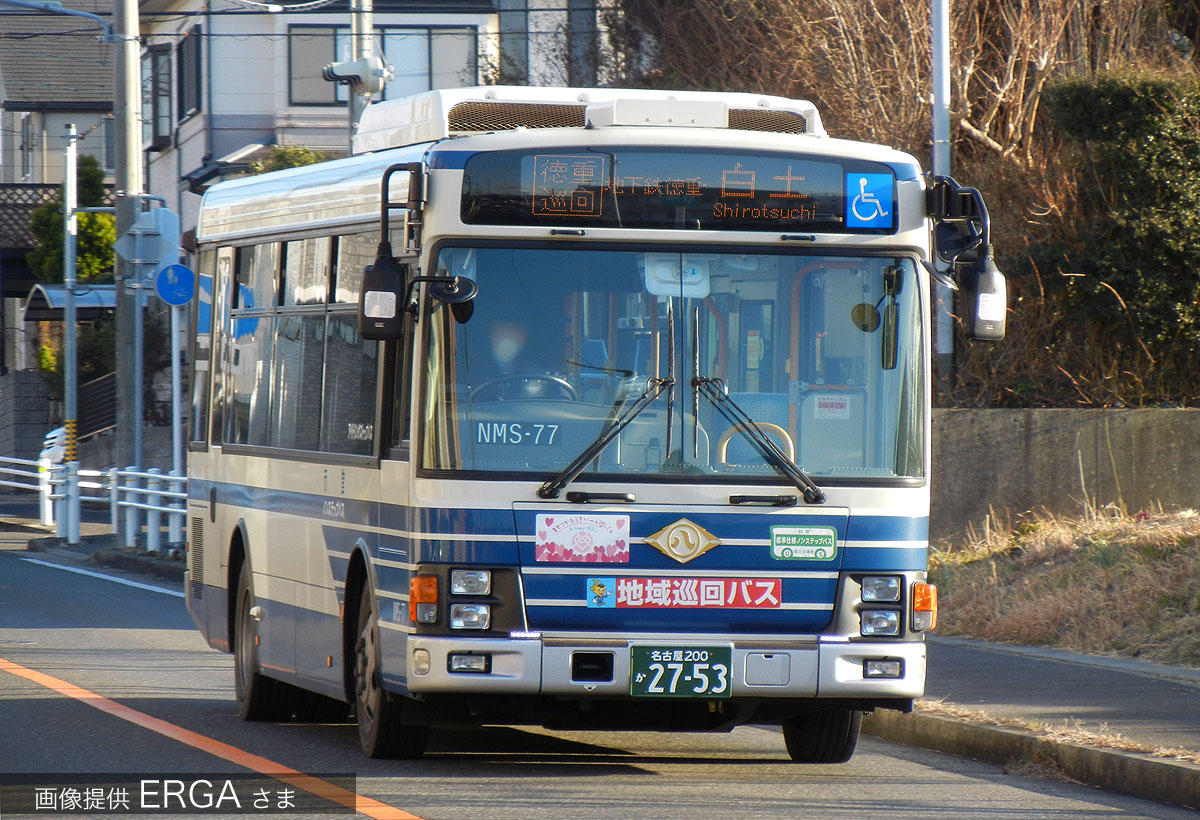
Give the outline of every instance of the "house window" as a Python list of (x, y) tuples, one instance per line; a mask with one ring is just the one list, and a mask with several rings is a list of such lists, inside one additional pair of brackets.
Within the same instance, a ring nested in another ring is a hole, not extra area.
[(394, 68), (394, 77), (385, 90), (385, 98), (395, 98), (434, 89), (465, 87), (477, 85), (477, 34), (475, 28), (389, 28), (384, 30), (384, 57)]
[(201, 72), (202, 72), (200, 27), (196, 26), (179, 43), (176, 50), (177, 104), (177, 117), (180, 122), (199, 112), (202, 104), (202, 95)]
[(31, 115), (27, 113), (21, 116), (21, 138), (20, 149), (22, 178), (27, 179), (31, 176), (33, 167), (34, 141), (33, 119)]
[(101, 128), (101, 132), (103, 143), (103, 159), (102, 163), (105, 171), (111, 173), (115, 171), (116, 163), (116, 135), (115, 118), (112, 116), (107, 116), (103, 121)]
[(573, 86), (590, 86), (596, 83), (597, 47), (597, 15), (596, 0), (569, 0), (568, 7), (567, 43), (569, 56), (568, 71), (568, 83)]
[(152, 46), (142, 57), (143, 124), (143, 144), (151, 150), (160, 150), (170, 145), (173, 124), (171, 113), (173, 95), (170, 47), (165, 45)]
[(500, 0), (499, 15), (499, 83), (504, 84), (524, 84), (528, 82), (529, 74), (529, 23), (528, 0)]
[(289, 26), (289, 54), (290, 102), (294, 104), (317, 105), (333, 105), (338, 103), (337, 85), (323, 78), (322, 73), (324, 67), (335, 60), (335, 44), (337, 29), (332, 26)]
[[(382, 98), (396, 98), (433, 89), (473, 86), (478, 82), (477, 57), (478, 50), (477, 31), (472, 27), (390, 27), (379, 30), (382, 56), (394, 68), (394, 79), (388, 82)], [(290, 26), (289, 32), (290, 103), (302, 105), (341, 105), (346, 101), (347, 86), (323, 79), (322, 71), (327, 64), (353, 59), (350, 28), (327, 26)]]

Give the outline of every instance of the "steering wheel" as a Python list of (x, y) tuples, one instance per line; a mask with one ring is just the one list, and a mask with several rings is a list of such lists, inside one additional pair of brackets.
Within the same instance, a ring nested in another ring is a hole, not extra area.
[[(795, 462), (795, 444), (788, 432), (780, 426), (769, 422), (758, 422), (756, 426), (775, 435), (784, 446), (785, 453), (790, 461)], [(716, 457), (721, 464), (728, 465), (727, 456), (728, 445), (735, 434), (740, 431), (748, 429), (746, 425), (736, 424), (727, 429), (718, 439)]]
[(578, 402), (579, 396), (575, 388), (565, 379), (547, 374), (535, 373), (517, 373), (504, 375), (486, 381), (471, 391), (470, 401), (534, 399), (565, 399)]

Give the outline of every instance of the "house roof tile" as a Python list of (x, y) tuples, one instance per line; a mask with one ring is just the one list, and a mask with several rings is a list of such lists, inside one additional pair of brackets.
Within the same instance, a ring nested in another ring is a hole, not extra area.
[[(48, 13), (19, 7), (0, 6), (0, 105), (6, 108), (20, 110), (79, 105), (111, 104), (113, 83), (113, 63), (116, 47), (99, 41), (102, 30), (96, 22), (80, 17)], [(111, 0), (65, 0), (63, 7), (95, 14), (107, 20), (111, 19), (113, 8)]]

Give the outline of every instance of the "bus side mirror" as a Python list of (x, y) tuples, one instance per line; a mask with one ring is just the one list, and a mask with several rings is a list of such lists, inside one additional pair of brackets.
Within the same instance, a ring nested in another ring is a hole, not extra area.
[(473, 301), (479, 290), (474, 280), (461, 276), (453, 276), (443, 271), (439, 271), (435, 276), (416, 276), (409, 280), (404, 309), (416, 316), (418, 312), (419, 296), (417, 289), (420, 284), (426, 283), (428, 296), (436, 301), (449, 304), (453, 315), (458, 324), (466, 323), (473, 314), (474, 306)]
[(985, 341), (999, 341), (1004, 338), (1006, 328), (1007, 296), (1005, 275), (995, 265), (991, 245), (985, 245), (980, 248), (978, 259), (961, 267), (959, 271), (960, 291), (966, 331), (970, 339)]
[(359, 334), (365, 340), (386, 340), (398, 338), (403, 332), (404, 321), (402, 302), (405, 292), (405, 273), (408, 267), (397, 264), (390, 254), (390, 247), (385, 254), (382, 248), (374, 264), (364, 269), (359, 305)]
[[(981, 341), (1001, 341), (1005, 336), (1007, 307), (1006, 279), (995, 264), (990, 239), (990, 215), (978, 189), (961, 186), (949, 176), (931, 176), (927, 194), (928, 213), (935, 223), (932, 237), (935, 255), (954, 270), (960, 293), (960, 309), (968, 338)], [(933, 265), (926, 265), (934, 277), (940, 281), (942, 277)]]

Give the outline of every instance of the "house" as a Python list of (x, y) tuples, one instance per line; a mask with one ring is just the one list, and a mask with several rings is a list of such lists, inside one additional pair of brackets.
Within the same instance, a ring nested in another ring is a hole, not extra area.
[[(192, 227), (202, 191), (219, 180), (241, 174), (272, 145), (311, 147), (334, 157), (349, 152), (348, 89), (321, 76), (325, 66), (351, 57), (351, 6), (348, 0), (139, 0), (142, 47), (142, 130), (144, 189), (180, 214), (184, 230)], [(15, 342), (23, 333), (21, 303), (34, 283), (23, 262), (32, 241), (25, 229), (31, 209), (55, 194), (62, 179), (65, 124), (73, 121), (82, 135), (79, 152), (94, 154), (111, 175), (115, 155), (112, 111), (114, 46), (100, 42), (101, 26), (89, 19), (0, 4), (0, 92), (0, 280), (5, 300), (2, 322), (0, 368), (32, 369), (32, 348)], [(394, 73), (377, 99), (387, 99), (431, 89), (485, 84), (588, 85), (597, 82), (602, 53), (603, 18), (612, 0), (374, 0), (375, 45)], [(65, 0), (64, 8), (112, 19), (112, 0)]]
[[(267, 146), (305, 146), (339, 157), (350, 150), (347, 86), (324, 79), (324, 66), (351, 59), (352, 4), (346, 0), (140, 0), (143, 189), (179, 214), (184, 231), (194, 227), (201, 194), (214, 183), (246, 172), (250, 162), (268, 153)], [(37, 354), (22, 313), (34, 282), (23, 260), (33, 241), (26, 230), (32, 209), (56, 194), (63, 176), (65, 123), (73, 122), (83, 136), (78, 151), (95, 155), (111, 175), (115, 158), (113, 99), (115, 46), (100, 41), (101, 25), (93, 20), (0, 4), (0, 227), (0, 380), (7, 369), (33, 387)], [(596, 67), (604, 63), (604, 20), (615, 0), (373, 0), (375, 48), (392, 68), (392, 76), (375, 99), (389, 99), (432, 89), (492, 84), (590, 85), (604, 82)], [(64, 0), (63, 7), (112, 21), (113, 0)]]
[[(347, 0), (279, 0), (276, 4), (249, 0), (141, 0), (140, 9), (143, 44), (143, 104), (146, 189), (180, 213), (185, 230), (194, 224), (201, 193), (216, 181), (245, 173), (249, 162), (264, 155), (266, 146), (306, 146), (334, 157), (349, 153), (348, 87), (323, 78), (324, 66), (351, 59), (351, 9)], [(604, 0), (374, 0), (373, 15), (376, 48), (394, 73), (376, 99), (389, 99), (432, 89), (496, 83), (548, 85), (587, 85), (595, 82)]]
[[(25, 262), (25, 254), (35, 244), (27, 229), (33, 209), (57, 195), (64, 175), (66, 123), (73, 123), (81, 136), (78, 153), (94, 155), (111, 177), (115, 153), (112, 112), (113, 46), (101, 42), (102, 25), (90, 19), (0, 4), (0, 187), (0, 372), (36, 368), (35, 349), (27, 340), (21, 308), (35, 281)], [(64, 8), (107, 17), (112, 11), (111, 0), (65, 0)]]

